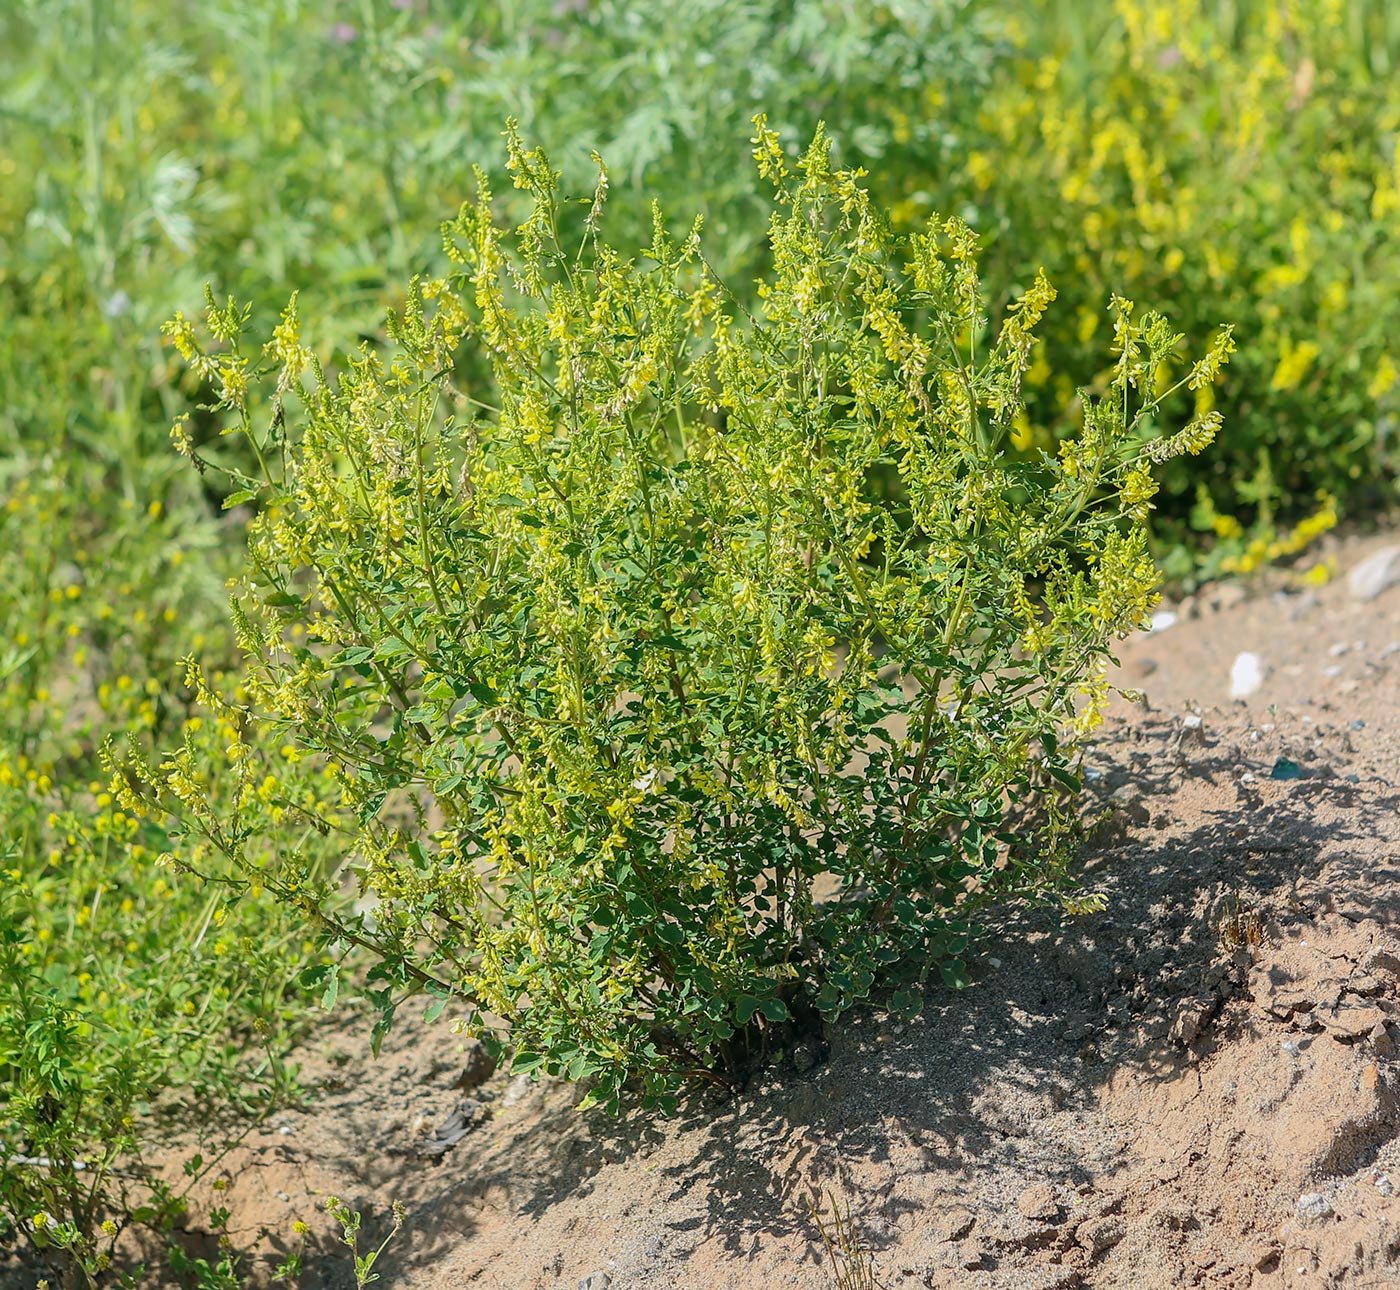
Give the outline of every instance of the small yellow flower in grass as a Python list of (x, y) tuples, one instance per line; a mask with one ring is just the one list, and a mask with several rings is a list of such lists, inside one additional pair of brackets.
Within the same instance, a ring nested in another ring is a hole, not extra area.
[(1391, 356), (1387, 354), (1380, 357), (1367, 389), (1368, 396), (1373, 399), (1379, 399), (1390, 391), (1400, 380), (1400, 370)]
[(1328, 558), (1310, 568), (1300, 575), (1298, 581), (1304, 586), (1319, 586), (1326, 585), (1337, 573), (1337, 563), (1335, 559)]
[(292, 1226), (292, 1231), (298, 1235), (304, 1235), (309, 1231), (308, 1224), (299, 1219), (293, 1221)]
[(37, 1232), (46, 1230), (51, 1225), (52, 1220), (49, 1214), (44, 1211), (40, 1211), (33, 1215), (32, 1222), (33, 1229)]
[(1017, 411), (1013, 419), (1013, 431), (1011, 437), (1012, 446), (1018, 451), (1024, 452), (1029, 450), (1034, 441), (1034, 430), (1024, 409)]
[(1220, 514), (1213, 517), (1211, 522), (1213, 530), (1219, 536), (1226, 539), (1233, 539), (1243, 536), (1244, 530), (1238, 519), (1230, 515)]
[(102, 1231), (109, 1236), (116, 1236), (119, 1230), (117, 1225), (112, 1219), (107, 1219), (101, 1225)]

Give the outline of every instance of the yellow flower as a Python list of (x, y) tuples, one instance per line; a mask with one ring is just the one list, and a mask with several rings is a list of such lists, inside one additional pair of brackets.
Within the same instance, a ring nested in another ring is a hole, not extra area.
[(1319, 346), (1311, 341), (1303, 341), (1295, 346), (1291, 339), (1285, 339), (1281, 348), (1280, 358), (1269, 387), (1275, 392), (1290, 390), (1297, 387), (1305, 377), (1320, 352)]
[(1372, 399), (1379, 399), (1391, 391), (1400, 379), (1400, 373), (1392, 356), (1388, 353), (1382, 355), (1368, 385), (1368, 396)]
[(1020, 409), (1013, 418), (1013, 431), (1011, 437), (1012, 446), (1018, 451), (1025, 452), (1032, 446), (1034, 439), (1034, 430), (1024, 409)]

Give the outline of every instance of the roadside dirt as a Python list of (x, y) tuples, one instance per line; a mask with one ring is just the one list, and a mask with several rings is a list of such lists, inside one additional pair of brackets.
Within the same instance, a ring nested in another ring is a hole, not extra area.
[[(445, 1025), (401, 1024), (376, 1063), (368, 1056), (368, 1020), (339, 1021), (302, 1055), (309, 1102), (254, 1131), (226, 1160), (227, 1189), (202, 1197), (230, 1208), (235, 1242), (269, 1257), (300, 1217), (312, 1226), (311, 1268), (325, 1287), (353, 1284), (321, 1203), (331, 1193), (363, 1211), (370, 1241), (387, 1232), (392, 1199), (407, 1206), (407, 1223), (380, 1263), (384, 1286), (451, 1288), (830, 1287), (838, 1283), (808, 1208), (848, 1207), (882, 1287), (935, 1288), (1378, 1287), (1400, 1283), (1400, 733), (1400, 585), (1365, 603), (1350, 594), (1346, 572), (1395, 534), (1333, 544), (1342, 575), (1317, 591), (1286, 591), (1280, 581), (1208, 589), (1178, 608), (1175, 625), (1124, 644), (1120, 682), (1146, 691), (1147, 704), (1120, 703), (1086, 757), (1089, 813), (1105, 815), (1083, 852), (1083, 883), (1109, 897), (1106, 913), (1073, 920), (1022, 912), (996, 921), (970, 991), (934, 995), (922, 1020), (904, 1026), (867, 1012), (833, 1030), (825, 1061), (801, 1060), (724, 1103), (701, 1097), (673, 1120), (619, 1124), (574, 1110), (575, 1091), (496, 1075), (470, 1090), (456, 1087), (471, 1057)], [(416, 1154), (466, 1097), (474, 1126), (436, 1162)], [(1241, 650), (1257, 654), (1264, 680), (1245, 701), (1231, 701), (1231, 667)]]

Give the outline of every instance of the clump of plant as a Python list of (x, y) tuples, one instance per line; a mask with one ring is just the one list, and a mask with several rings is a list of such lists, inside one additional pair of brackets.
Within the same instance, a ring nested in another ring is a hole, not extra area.
[(843, 1207), (833, 1192), (828, 1197), (832, 1212), (830, 1220), (824, 1219), (818, 1198), (807, 1197), (808, 1216), (816, 1229), (828, 1262), (829, 1276), (837, 1290), (878, 1290), (873, 1252), (865, 1243), (858, 1223), (853, 1219), (849, 1199)]
[[(746, 315), (709, 267), (699, 224), (676, 242), (657, 213), (651, 246), (630, 259), (602, 238), (608, 173), (602, 168), (582, 245), (561, 245), (556, 171), (510, 130), (508, 167), (532, 212), (513, 232), (497, 226), (488, 181), (444, 230), (453, 275), (413, 286), (386, 355), (367, 349), (333, 380), (301, 345), (295, 301), (260, 356), (243, 349), (244, 311), (210, 304), (211, 351), (177, 318), (171, 335), (251, 442), (262, 473), (237, 482), (259, 508), (234, 616), (248, 662), (247, 705), (223, 704), (249, 740), (288, 740), (329, 760), (359, 828), (345, 865), (363, 897), (357, 916), (340, 913), (338, 884), (309, 880), (293, 847), (256, 880), (315, 920), (331, 940), (372, 948), (386, 1017), (400, 985), (466, 1001), (465, 1028), (514, 1047), (514, 1068), (593, 1081), (592, 1097), (615, 1109), (627, 1081), (665, 1107), (687, 1079), (722, 1079), (737, 1047), (804, 1010), (832, 1018), (881, 987), (913, 1013), (930, 978), (960, 981), (971, 911), (992, 899), (1050, 894), (1064, 878), (1062, 789), (1075, 789), (1073, 735), (1099, 719), (1111, 640), (1143, 623), (1158, 579), (1145, 547), (1155, 464), (1208, 445), (1218, 422), (1209, 412), (1168, 439), (1149, 439), (1158, 371), (1175, 363), (1179, 338), (1161, 317), (1113, 300), (1114, 375), (1059, 453), (1026, 460), (1005, 451), (1051, 286), (1039, 278), (993, 336), (982, 314), (975, 237), (955, 218), (897, 239), (854, 171), (834, 168), (821, 132), (795, 166), (759, 117), (753, 155), (773, 194), (771, 275), (759, 284), (760, 313)], [(248, 837), (187, 791), (175, 813), (249, 875)], [(489, 354), (494, 384), (465, 388), (454, 378), (465, 349)], [(1209, 385), (1227, 353), (1224, 338), (1176, 384)], [(246, 391), (262, 379), (274, 392), (276, 414), (254, 425)]]
[[(110, 608), (122, 578), (140, 571), (149, 548), (163, 546), (164, 526), (148, 515), (153, 535), (144, 545), (97, 544), (91, 560), (67, 563), (51, 588), (41, 576), (47, 561), (27, 535), (17, 542), (9, 597), (16, 626), (9, 659), (0, 661), (0, 1247), (22, 1244), (66, 1286), (102, 1282), (125, 1231), (165, 1223), (179, 1201), (150, 1162), (173, 1134), (219, 1139), (227, 1112), (265, 1113), (295, 1087), (284, 1057), (306, 1014), (293, 983), (318, 949), (293, 911), (274, 904), (252, 884), (205, 883), (207, 845), (195, 838), (173, 841), (124, 775), (109, 786), (96, 742), (104, 731), (127, 736), (127, 773), (142, 759), (139, 748), (182, 731), (187, 777), (221, 814), (256, 824), (265, 840), (288, 828), (310, 829), (304, 807), (320, 803), (323, 772), (272, 749), (248, 759), (241, 777), (219, 775), (238, 728), (193, 710), (195, 691), (182, 689), (182, 672), (160, 678), (159, 646), (175, 621), (156, 592), (137, 621)], [(16, 530), (51, 486), (13, 492), (19, 508), (0, 507), (0, 533)]]

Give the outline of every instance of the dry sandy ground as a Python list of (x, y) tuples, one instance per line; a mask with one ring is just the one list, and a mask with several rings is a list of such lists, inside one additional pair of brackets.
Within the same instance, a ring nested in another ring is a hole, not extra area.
[[(809, 1214), (808, 1198), (849, 1205), (881, 1286), (963, 1288), (1400, 1286), (1400, 820), (1400, 585), (1365, 604), (1350, 596), (1345, 571), (1395, 534), (1334, 545), (1344, 575), (1319, 591), (1285, 591), (1267, 581), (1199, 593), (1168, 630), (1124, 645), (1122, 683), (1146, 690), (1149, 707), (1122, 704), (1088, 755), (1092, 809), (1113, 811), (1085, 849), (1084, 882), (1110, 898), (1106, 913), (1073, 921), (1022, 912), (995, 923), (972, 990), (935, 995), (923, 1020), (903, 1026), (867, 1013), (831, 1031), (826, 1061), (775, 1071), (730, 1101), (699, 1099), (675, 1120), (620, 1124), (573, 1110), (573, 1091), (494, 1076), (468, 1094), (457, 1086), (470, 1055), (445, 1026), (401, 1025), (376, 1063), (366, 1054), (367, 1020), (337, 1024), (304, 1057), (313, 1092), (303, 1110), (275, 1117), (227, 1159), (235, 1237), (266, 1252), (299, 1216), (313, 1224), (312, 1268), (320, 1286), (352, 1285), (319, 1204), (331, 1192), (365, 1211), (368, 1237), (384, 1233), (391, 1199), (405, 1203), (409, 1221), (384, 1258), (382, 1285), (450, 1288), (831, 1287), (838, 1284)], [(480, 1121), (439, 1163), (418, 1159), (415, 1148), (468, 1095), (481, 1104)], [(1230, 701), (1230, 665), (1242, 649), (1258, 653), (1269, 674), (1247, 702)]]

